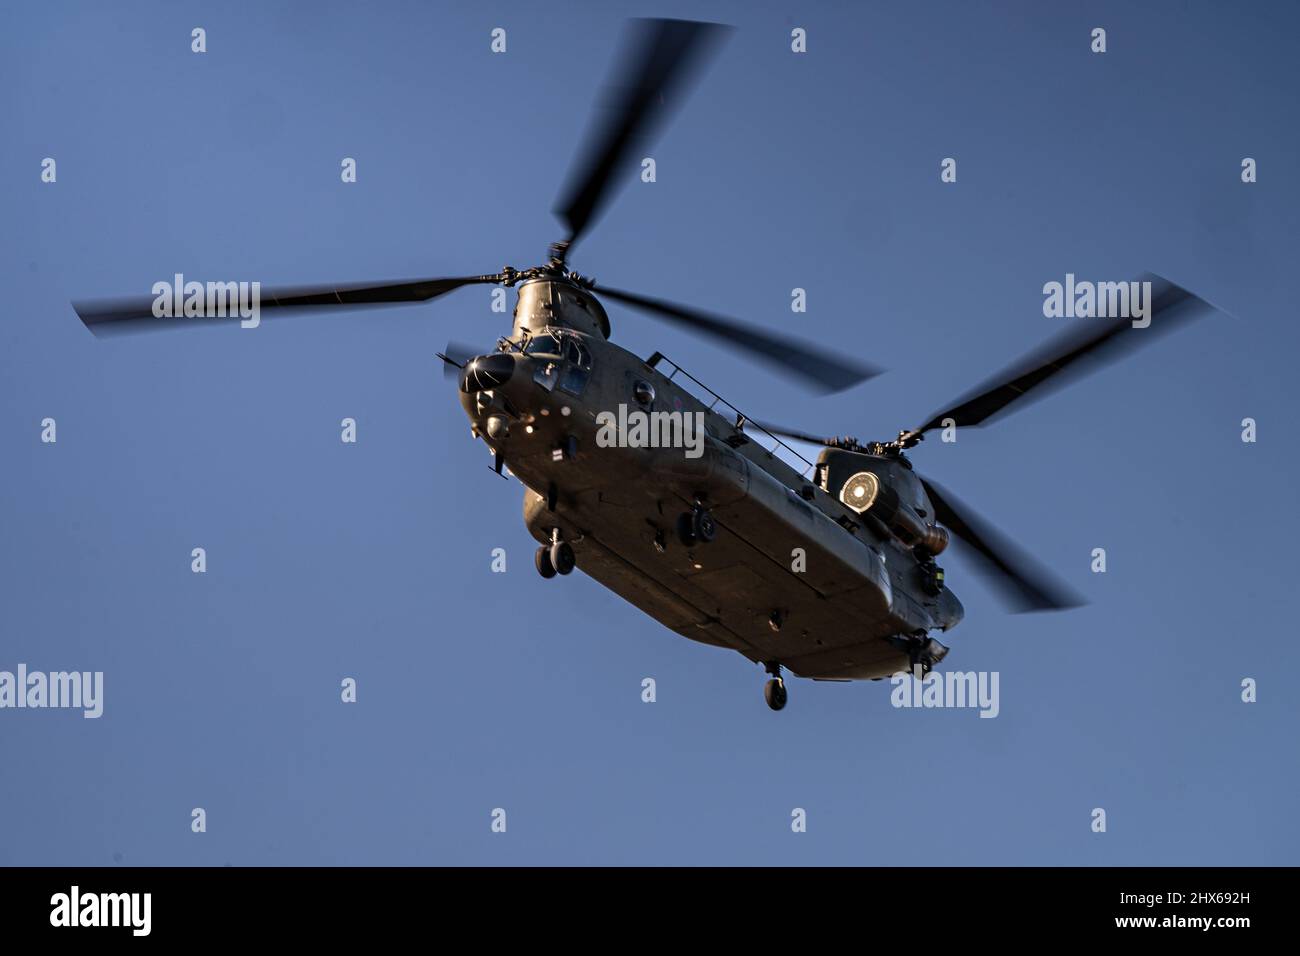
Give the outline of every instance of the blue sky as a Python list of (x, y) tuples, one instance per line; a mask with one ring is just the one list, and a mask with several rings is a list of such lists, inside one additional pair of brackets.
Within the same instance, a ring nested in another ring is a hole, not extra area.
[[(665, 4), (311, 4), (28, 4), (1, 13), (0, 263), (9, 305), (0, 319), (0, 668), (103, 670), (106, 712), (0, 711), (0, 864), (1296, 864), (1296, 668), (1292, 590), (1295, 324), (1288, 286), (1298, 231), (1295, 8), (1287, 4), (789, 4)], [(892, 709), (888, 684), (790, 684), (791, 706), (774, 715), (761, 702), (762, 671), (738, 655), (682, 640), (580, 574), (546, 583), (533, 572), (517, 484), (494, 479), (434, 355), (450, 338), (489, 342), (505, 328), (482, 287), (409, 309), (267, 322), (254, 333), (225, 328), (97, 341), (75, 319), (71, 298), (139, 294), (171, 274), (283, 284), (477, 273), (537, 263), (561, 230), (549, 214), (628, 15), (689, 15), (738, 27), (690, 100), (653, 149), (659, 181), (629, 185), (573, 257), (574, 268), (612, 284), (710, 308), (855, 351), (890, 374), (832, 398), (810, 397), (710, 345), (611, 305), (615, 340), (641, 355), (659, 349), (748, 413), (816, 431), (892, 437), (1064, 325), (1041, 314), (1045, 281), (1163, 273), (1226, 311), (951, 446), (927, 441), (913, 458), (1088, 596), (1088, 607), (1057, 615), (1009, 616), (959, 555), (944, 563), (967, 612), (946, 667), (1000, 672), (1001, 715)], [(358, 444), (339, 443), (342, 417), (359, 421)], [(489, 53), (489, 30), (507, 28), (508, 53)], [(1108, 53), (1088, 52), (1092, 27), (1108, 29)], [(958, 183), (939, 183), (939, 161), (957, 158)], [(788, 51), (793, 27), (808, 29), (808, 54)], [(358, 159), (358, 183), (340, 183), (342, 157)], [(808, 313), (789, 312), (793, 287), (808, 289)], [(1258, 703), (1240, 702), (1242, 678), (1259, 680)], [(39, 442), (42, 418), (58, 420), (57, 444)], [(1089, 573), (1094, 547), (1107, 548), (1108, 573)], [(1259, 161), (1259, 182), (1239, 182), (1245, 156)], [(339, 682), (357, 679), (358, 703), (340, 703)], [(206, 28), (208, 53), (190, 52), (192, 27)], [(490, 833), (492, 808), (507, 809), (508, 832)], [(189, 572), (196, 546), (208, 550), (208, 573)], [(207, 833), (190, 832), (191, 808), (207, 810)], [(1107, 809), (1108, 832), (1090, 832), (1092, 808)], [(1246, 416), (1259, 421), (1259, 442), (1240, 442)], [(490, 573), (495, 547), (507, 549), (509, 572)], [(790, 832), (792, 808), (807, 810), (808, 832)], [(642, 678), (657, 680), (658, 702), (641, 703)], [(57, 183), (39, 181), (45, 156), (57, 159)]]

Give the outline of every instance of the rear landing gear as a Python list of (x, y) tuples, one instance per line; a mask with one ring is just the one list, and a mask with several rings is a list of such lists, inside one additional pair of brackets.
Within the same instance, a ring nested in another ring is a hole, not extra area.
[(919, 679), (924, 679), (932, 670), (934, 665), (942, 661), (950, 649), (931, 637), (923, 630), (914, 633), (903, 640), (903, 645), (909, 656), (909, 671)]
[(779, 664), (770, 663), (766, 665), (767, 672), (773, 676), (765, 683), (764, 695), (767, 705), (774, 711), (781, 711), (787, 703), (788, 694), (781, 673), (781, 668)]

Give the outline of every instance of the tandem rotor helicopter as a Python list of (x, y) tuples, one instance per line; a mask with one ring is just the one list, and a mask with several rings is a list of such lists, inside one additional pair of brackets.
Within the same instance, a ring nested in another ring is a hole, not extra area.
[[(680, 97), (688, 80), (723, 37), (726, 27), (689, 21), (635, 20), (611, 111), (594, 129), (555, 210), (568, 230), (543, 266), (488, 274), (363, 285), (329, 285), (262, 293), (261, 309), (293, 313), (423, 302), (475, 283), (518, 288), (512, 331), (489, 354), (439, 354), (459, 380), (459, 396), (474, 435), (490, 448), (498, 474), (506, 466), (525, 485), (524, 524), (539, 543), (534, 564), (544, 579), (581, 570), (675, 632), (698, 642), (730, 649), (766, 667), (766, 704), (779, 711), (788, 701), (783, 671), (818, 680), (877, 679), (917, 667), (928, 672), (949, 650), (931, 635), (957, 626), (965, 613), (937, 562), (955, 536), (985, 568), (1015, 611), (1060, 609), (1081, 603), (1072, 593), (946, 490), (916, 473), (906, 453), (935, 428), (977, 426), (1001, 414), (1062, 372), (1077, 373), (1123, 353), (1203, 312), (1204, 301), (1159, 277), (1151, 277), (1150, 325), (1136, 330), (1127, 321), (1096, 324), (1056, 338), (917, 427), (882, 441), (819, 437), (753, 422), (659, 352), (644, 360), (610, 341), (611, 324), (600, 299), (612, 300), (725, 343), (827, 392), (864, 382), (879, 370), (712, 313), (602, 285), (569, 269), (568, 255), (594, 222), (636, 153)], [(646, 412), (698, 414), (706, 427), (700, 455), (691, 458), (674, 447), (601, 447), (598, 417), (622, 406)], [(202, 323), (207, 317), (155, 319), (150, 299), (74, 302), (80, 319), (94, 332)], [(782, 437), (824, 446), (816, 462), (806, 461)]]

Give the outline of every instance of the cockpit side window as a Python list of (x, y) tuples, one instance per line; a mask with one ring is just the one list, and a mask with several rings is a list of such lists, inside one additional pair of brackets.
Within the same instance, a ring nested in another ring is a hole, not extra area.
[(567, 337), (564, 344), (566, 363), (559, 385), (562, 390), (577, 396), (584, 390), (590, 374), (591, 358), (589, 351), (579, 340), (573, 337)]
[(591, 365), (591, 357), (586, 347), (576, 338), (567, 338), (564, 343), (564, 357), (575, 366), (589, 369)]

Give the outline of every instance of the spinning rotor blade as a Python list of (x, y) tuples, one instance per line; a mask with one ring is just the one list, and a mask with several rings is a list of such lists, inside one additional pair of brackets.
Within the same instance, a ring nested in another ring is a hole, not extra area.
[(785, 428), (765, 421), (754, 421), (753, 424), (775, 436), (793, 439), (799, 441), (818, 446), (831, 447), (831, 439), (824, 436), (816, 436), (803, 432)]
[(650, 19), (635, 21), (629, 27), (624, 51), (617, 62), (629, 63), (609, 91), (608, 114), (589, 137), (555, 211), (568, 229), (568, 245), (577, 241), (602, 210), (613, 182), (627, 171), (622, 169), (633, 149), (645, 141), (676, 104), (675, 99), (711, 47), (715, 47), (728, 28), (723, 25), (679, 20)]
[[(1049, 572), (949, 492), (918, 475), (935, 509), (934, 519), (965, 543), (978, 559), (989, 578), (1015, 612), (1057, 610), (1081, 605), (1083, 601)], [(832, 440), (762, 422), (754, 422), (772, 434), (822, 446), (828, 446)]]
[(457, 379), (462, 368), (475, 357), (486, 354), (492, 350), (452, 340), (447, 343), (443, 352), (437, 353), (438, 357), (443, 360), (443, 369), (444, 377), (451, 379)]
[(702, 311), (695, 308), (598, 285), (595, 290), (598, 296), (607, 297), (647, 312), (692, 331), (709, 336), (745, 350), (779, 371), (797, 379), (823, 392), (839, 391), (879, 374), (882, 370), (870, 366), (854, 364), (832, 353), (776, 336), (735, 320)]
[[(469, 284), (498, 282), (502, 278), (496, 275), (425, 279), (375, 285), (318, 286), (259, 291), (259, 312), (271, 309), (353, 308), (377, 305), (411, 303), (429, 300)], [(157, 297), (125, 299), (105, 299), (74, 302), (73, 307), (87, 328), (97, 335), (104, 331), (120, 331), (202, 324), (215, 321), (238, 321), (238, 294), (235, 293), (224, 318), (175, 316), (158, 318), (152, 309)]]
[[(1147, 274), (1140, 279), (1151, 282), (1149, 327), (1135, 328), (1130, 320), (1079, 319), (1083, 327), (1062, 333), (970, 392), (950, 408), (936, 414), (909, 436), (918, 436), (941, 425), (944, 419), (951, 418), (959, 426), (974, 426), (995, 418), (1007, 407), (1068, 368), (1075, 377), (1114, 361), (1159, 335), (1183, 326), (1204, 312), (1208, 303), (1184, 289), (1158, 276)], [(1043, 397), (1052, 389), (1045, 388), (1035, 392), (1030, 401)], [(1071, 378), (1068, 374), (1053, 384), (1058, 387)]]
[(935, 519), (961, 539), (980, 559), (991, 581), (1015, 612), (1055, 610), (1079, 606), (1084, 602), (1033, 559), (946, 490), (941, 490), (934, 482), (921, 478), (922, 483), (935, 509)]

